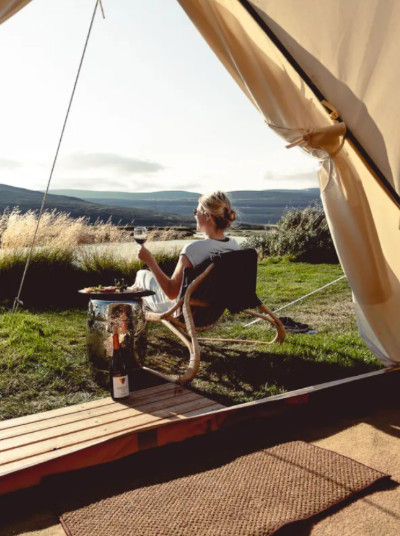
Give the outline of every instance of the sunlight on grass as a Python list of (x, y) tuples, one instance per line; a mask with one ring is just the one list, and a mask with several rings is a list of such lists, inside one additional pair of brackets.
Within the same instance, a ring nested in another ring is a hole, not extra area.
[[(288, 334), (284, 343), (270, 346), (260, 345), (200, 343), (202, 350), (200, 371), (190, 387), (196, 391), (227, 405), (263, 398), (299, 388), (367, 372), (381, 366), (359, 337), (355, 323), (350, 289), (344, 280), (280, 313), (308, 324), (318, 332), (314, 334)], [(0, 418), (7, 418), (90, 400), (108, 394), (94, 382), (94, 373), (86, 356), (86, 310), (73, 309), (61, 311), (24, 311), (14, 316), (6, 312), (0, 315)], [(268, 306), (274, 309), (340, 276), (341, 270), (339, 265), (314, 265), (303, 263), (291, 263), (283, 259), (260, 261), (258, 276), (258, 293)], [(146, 364), (167, 373), (181, 371), (188, 361), (187, 351), (167, 329), (153, 323), (149, 328)], [(237, 338), (271, 339), (273, 332), (263, 321), (246, 328), (242, 326), (251, 319), (243, 314), (233, 316), (226, 313), (217, 328), (203, 335)], [(93, 278), (95, 274), (111, 273), (118, 268), (123, 273), (130, 273), (139, 267), (133, 264), (118, 265), (111, 259), (94, 259), (85, 266)], [(159, 258), (166, 270), (171, 273), (177, 260), (167, 255)]]
[[(193, 389), (224, 404), (234, 404), (274, 395), (287, 391), (367, 372), (381, 367), (359, 336), (356, 326), (350, 290), (345, 279), (338, 283), (285, 310), (280, 314), (308, 324), (318, 332), (314, 334), (288, 334), (284, 344), (266, 345), (228, 344), (203, 342), (200, 372), (191, 385)], [(339, 265), (312, 265), (304, 263), (293, 263), (280, 259), (260, 261), (258, 273), (258, 293), (269, 307), (276, 308), (297, 298), (339, 277), (342, 273)], [(150, 347), (148, 361), (155, 368), (167, 373), (182, 371), (187, 362), (188, 356), (167, 329), (156, 327), (151, 330), (149, 337)], [(244, 324), (253, 319), (243, 314), (233, 316), (226, 313), (221, 323), (211, 331), (202, 333), (203, 336), (233, 338), (270, 340), (273, 335), (272, 329), (262, 321), (244, 329)]]
[(0, 418), (6, 418), (45, 410), (86, 401), (106, 394), (94, 381), (90, 366), (87, 361), (85, 347), (86, 342), (85, 329), (86, 312), (82, 311), (66, 311), (59, 313), (50, 312), (38, 313), (23, 312), (15, 314), (7, 313), (0, 314)]
[[(109, 221), (105, 223), (97, 222), (93, 225), (89, 223), (89, 218), (82, 217), (72, 218), (69, 214), (55, 210), (47, 210), (43, 212), (35, 242), (35, 246), (42, 246), (60, 248), (72, 248), (84, 244), (125, 241), (131, 236), (129, 232), (114, 225)], [(23, 213), (16, 207), (9, 211), (4, 211), (0, 218), (0, 248), (5, 249), (30, 247), (38, 219), (37, 211), (31, 210)]]

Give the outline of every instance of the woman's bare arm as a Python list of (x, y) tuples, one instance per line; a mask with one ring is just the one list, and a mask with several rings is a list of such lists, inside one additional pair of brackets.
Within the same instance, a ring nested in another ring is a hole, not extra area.
[(146, 263), (148, 267), (153, 273), (158, 283), (169, 299), (174, 299), (178, 296), (182, 281), (184, 268), (193, 266), (186, 255), (180, 255), (178, 262), (173, 274), (170, 278), (163, 272), (151, 252), (144, 246), (142, 246), (138, 254), (139, 259)]

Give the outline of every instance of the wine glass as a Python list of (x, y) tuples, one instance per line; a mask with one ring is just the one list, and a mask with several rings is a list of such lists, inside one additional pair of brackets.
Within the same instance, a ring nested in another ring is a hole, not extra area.
[(134, 239), (139, 245), (143, 245), (146, 242), (147, 238), (147, 228), (145, 227), (137, 226), (139, 227), (134, 227), (134, 230), (133, 235)]

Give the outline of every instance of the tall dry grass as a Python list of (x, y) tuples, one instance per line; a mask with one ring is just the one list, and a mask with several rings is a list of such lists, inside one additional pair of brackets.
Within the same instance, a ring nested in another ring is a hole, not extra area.
[[(129, 240), (129, 231), (120, 229), (110, 222), (90, 224), (87, 217), (73, 218), (67, 213), (60, 212), (56, 210), (47, 210), (42, 215), (35, 242), (35, 246), (47, 246), (53, 248), (73, 248), (80, 245), (110, 242), (119, 242)], [(17, 207), (9, 211), (5, 211), (0, 217), (0, 247), (6, 249), (27, 247), (31, 245), (37, 223), (38, 214), (32, 210), (22, 213)]]
[(149, 231), (148, 236), (148, 241), (159, 241), (180, 240), (193, 237), (194, 233), (194, 229), (186, 229), (166, 228), (164, 229), (156, 228)]

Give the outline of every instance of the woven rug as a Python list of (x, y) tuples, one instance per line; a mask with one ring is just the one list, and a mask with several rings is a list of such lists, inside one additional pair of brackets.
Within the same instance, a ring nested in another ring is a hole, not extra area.
[(105, 482), (101, 497), (90, 503), (90, 498), (83, 507), (65, 512), (60, 519), (67, 536), (198, 536), (223, 536), (238, 535), (264, 536), (271, 535), (284, 525), (309, 518), (348, 498), (387, 476), (377, 471), (336, 453), (299, 441), (293, 441), (241, 456), (228, 463), (193, 474), (165, 475), (160, 473), (155, 477), (131, 481), (129, 486), (119, 487), (111, 482)]

